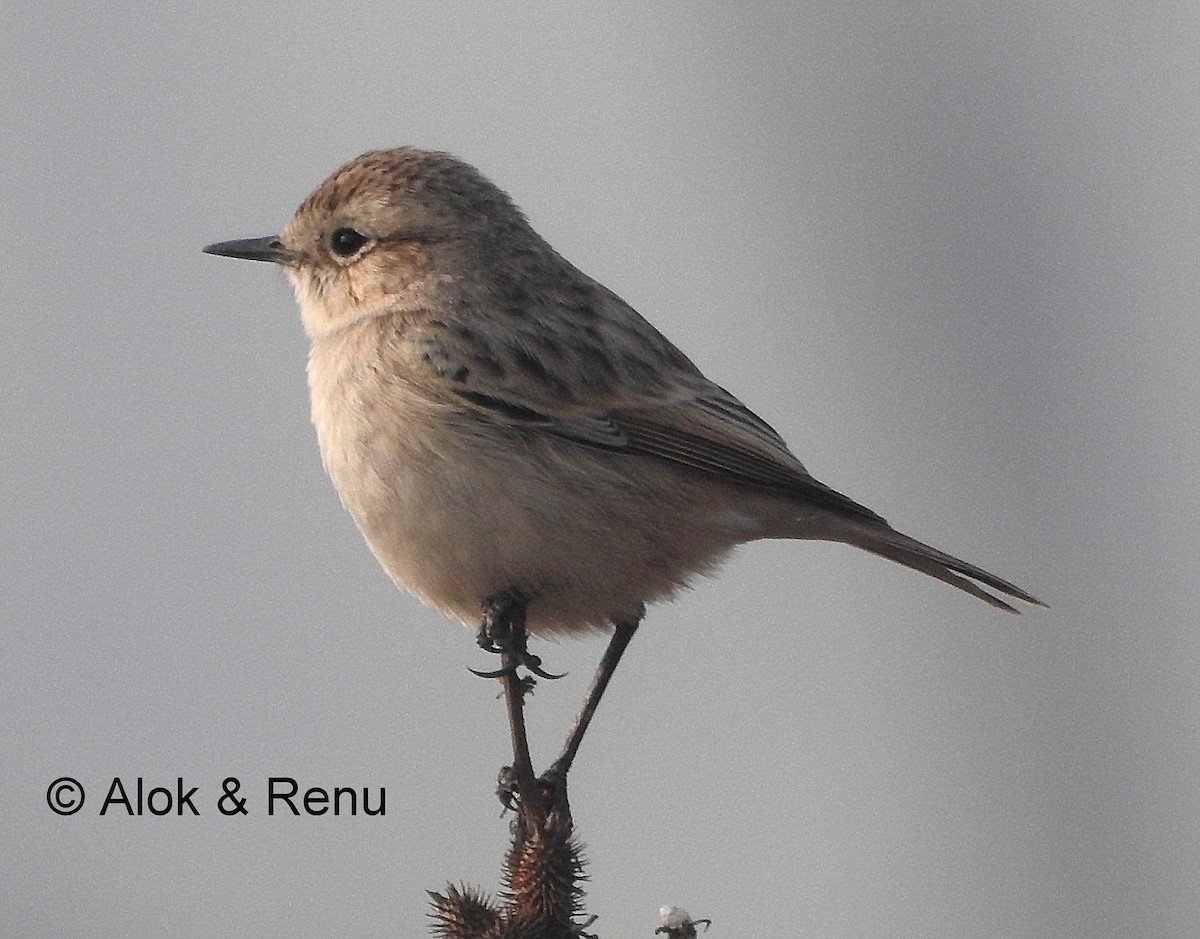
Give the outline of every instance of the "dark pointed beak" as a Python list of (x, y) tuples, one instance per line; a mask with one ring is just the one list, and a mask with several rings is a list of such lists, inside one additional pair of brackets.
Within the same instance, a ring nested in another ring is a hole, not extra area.
[(211, 255), (284, 264), (294, 260), (294, 256), (282, 243), (278, 236), (266, 236), (266, 237), (226, 241), (207, 245), (201, 250)]

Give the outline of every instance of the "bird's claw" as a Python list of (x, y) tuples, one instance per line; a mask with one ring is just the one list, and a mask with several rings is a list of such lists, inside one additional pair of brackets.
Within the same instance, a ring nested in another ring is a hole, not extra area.
[[(516, 661), (495, 670), (485, 671), (472, 668), (467, 668), (471, 673), (481, 678), (494, 679), (516, 674), (517, 667), (525, 667), (532, 675), (549, 680), (557, 680), (563, 678), (567, 673), (556, 674), (545, 671), (541, 666), (541, 658), (529, 652), (512, 653)], [(526, 695), (533, 690), (533, 680), (527, 676), (520, 680), (527, 685), (522, 689)]]
[(567, 673), (560, 673), (556, 674), (547, 672), (541, 668), (541, 663), (539, 658), (535, 656), (530, 656), (531, 661), (523, 663), (532, 674), (544, 679), (551, 680), (557, 680), (563, 678)]
[(515, 675), (518, 668), (524, 668), (537, 677), (549, 680), (557, 680), (565, 674), (553, 674), (543, 669), (541, 658), (526, 649), (527, 637), (524, 626), (525, 610), (528, 600), (521, 591), (513, 589), (489, 599), (483, 603), (484, 617), (477, 634), (477, 644), (485, 651), (501, 655), (503, 663), (501, 669), (486, 671), (468, 669), (474, 674), (480, 677), (492, 679)]
[(490, 671), (486, 671), (468, 667), (468, 671), (480, 678), (491, 679), (496, 679), (511, 675), (516, 673), (516, 665), (511, 665)]
[(501, 818), (509, 811), (517, 811), (519, 804), (519, 794), (517, 790), (516, 774), (512, 766), (503, 766), (498, 774), (496, 794), (503, 807)]

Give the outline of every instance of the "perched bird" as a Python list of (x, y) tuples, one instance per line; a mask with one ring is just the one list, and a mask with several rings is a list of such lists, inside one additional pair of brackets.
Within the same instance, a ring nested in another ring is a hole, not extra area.
[(366, 153), (339, 168), (304, 201), (280, 235), (208, 245), (206, 253), (278, 263), (292, 281), (311, 349), (308, 367), (312, 412), (325, 468), (372, 551), (393, 580), (435, 609), (473, 625), (490, 609), (519, 610), (530, 634), (548, 636), (616, 626), (629, 637), (649, 602), (667, 599), (697, 574), (710, 571), (737, 544), (765, 538), (818, 539), (850, 544), (937, 578), (1006, 611), (1015, 609), (996, 593), (1037, 605), (1035, 597), (989, 572), (897, 532), (879, 515), (814, 479), (770, 426), (700, 370), (621, 298), (574, 267), (537, 234), (510, 198), (474, 168), (448, 154), (406, 147)]

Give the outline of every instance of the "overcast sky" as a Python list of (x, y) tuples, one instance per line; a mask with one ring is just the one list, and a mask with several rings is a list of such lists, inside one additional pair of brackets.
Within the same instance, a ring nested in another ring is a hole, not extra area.
[[(202, 256), (205, 242), (274, 233), (332, 168), (367, 148), (408, 144), (454, 151), (505, 188), (561, 253), (622, 296), (781, 432), (811, 471), (915, 536), (984, 566), (1044, 597), (1053, 609), (1009, 618), (955, 590), (845, 547), (777, 542), (752, 545), (674, 604), (652, 609), (580, 754), (571, 799), (591, 863), (587, 905), (601, 937), (651, 937), (662, 903), (714, 920), (710, 936), (1116, 937), (1194, 935), (1200, 916), (1200, 640), (1198, 636), (1200, 403), (1200, 8), (1193, 3), (612, 3), (585, 13), (539, 4), (70, 5), (16, 2), (2, 29), (0, 289), (5, 300), (0, 446), (0, 710), (3, 936), (417, 936), (427, 931), (425, 890), (461, 881), (495, 889), (508, 831), (491, 788), (510, 751), (497, 689), (466, 671), (491, 665), (467, 632), (398, 592), (376, 565), (323, 475), (308, 415), (304, 340), (285, 278), (272, 268)], [(595, 638), (534, 649), (568, 679), (539, 687), (529, 714), (535, 762), (552, 758), (604, 643)], [(387, 791), (386, 817), (267, 817), (269, 777)], [(98, 816), (115, 777), (198, 788), (199, 818)], [(75, 776), (89, 793), (80, 814), (59, 818), (45, 804), (48, 784)], [(240, 778), (251, 814), (224, 818), (215, 808), (225, 777)]]

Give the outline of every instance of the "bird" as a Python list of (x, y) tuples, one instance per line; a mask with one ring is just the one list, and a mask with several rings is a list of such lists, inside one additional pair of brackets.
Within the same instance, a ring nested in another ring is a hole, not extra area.
[(616, 663), (649, 604), (670, 599), (698, 575), (712, 573), (735, 546), (761, 539), (821, 540), (854, 546), (935, 578), (1009, 613), (1017, 602), (1044, 606), (1035, 596), (990, 572), (897, 531), (882, 516), (814, 478), (770, 425), (718, 384), (618, 295), (575, 267), (542, 238), (510, 197), (471, 165), (447, 153), (407, 147), (366, 152), (338, 168), (305, 199), (279, 234), (205, 246), (207, 254), (274, 263), (290, 278), (310, 346), (307, 370), (312, 414), (324, 465), (343, 504), (390, 579), (433, 609), (472, 626), (508, 618), (537, 638), (612, 630)]

